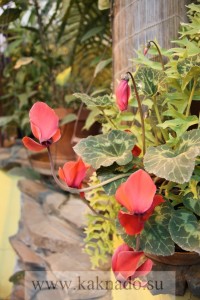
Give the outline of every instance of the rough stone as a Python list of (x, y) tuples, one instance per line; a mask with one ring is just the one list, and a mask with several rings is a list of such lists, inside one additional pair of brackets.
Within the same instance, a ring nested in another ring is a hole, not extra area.
[(48, 249), (55, 252), (61, 252), (67, 247), (71, 249), (71, 250), (81, 245), (82, 239), (77, 233), (74, 228), (64, 222), (53, 216), (46, 216), (43, 211), (40, 205), (29, 198), (30, 197), (25, 196), (23, 208), (22, 212), (23, 218), (24, 223), (28, 230), (31, 237), (31, 239), (35, 246)]
[[(25, 270), (25, 277), (24, 286), (14, 287), (11, 300), (23, 300), (24, 288), (27, 293), (29, 299), (35, 300), (52, 299), (64, 300), (77, 299), (94, 299), (99, 298), (103, 300), (111, 300), (111, 292), (106, 290), (80, 290), (76, 284), (70, 289), (61, 294), (61, 290), (48, 290), (47, 287), (36, 293), (32, 285), (32, 280), (52, 280), (55, 282), (58, 280), (71, 280), (71, 276), (80, 276), (86, 279), (91, 279), (91, 264), (88, 255), (82, 251), (84, 234), (83, 229), (86, 223), (86, 215), (88, 208), (77, 195), (72, 195), (51, 190), (43, 184), (39, 182), (25, 179), (19, 181), (19, 186), (22, 195), (21, 200), (21, 216), (18, 233), (9, 239), (19, 258), (18, 266), (21, 270)], [(105, 272), (104, 279), (110, 280), (110, 272)], [(92, 280), (97, 275), (98, 271), (92, 274)], [(28, 281), (26, 276), (30, 276)]]
[(19, 180), (18, 185), (19, 188), (22, 193), (26, 195), (31, 197), (34, 201), (41, 202), (45, 199), (45, 196), (51, 193), (51, 190), (46, 188), (42, 183), (31, 180), (27, 180), (21, 179), (23, 180)]
[(22, 284), (18, 285), (14, 285), (13, 288), (11, 295), (9, 299), (12, 300), (23, 300), (25, 299), (24, 290), (24, 285), (20, 285)]
[(47, 300), (45, 299), (52, 300), (70, 300), (69, 296), (67, 295), (66, 294), (64, 291), (56, 289), (57, 290), (51, 290), (45, 289), (47, 290), (42, 290), (35, 293), (35, 295), (33, 295), (31, 299), (34, 300)]
[(24, 263), (34, 264), (37, 265), (44, 266), (45, 264), (44, 260), (32, 250), (16, 238), (18, 237), (16, 236), (10, 237), (10, 242), (13, 248), (16, 252), (19, 257), (22, 261)]
[(62, 206), (66, 204), (66, 201), (67, 203), (69, 199), (69, 195), (65, 195), (60, 193), (51, 192), (50, 194), (46, 194), (46, 197), (44, 197), (43, 202), (43, 208), (45, 213), (48, 214), (53, 214), (58, 215), (60, 214), (60, 210)]
[(72, 253), (68, 248), (60, 255), (60, 253), (56, 253), (49, 256), (45, 258), (45, 259), (49, 266), (52, 271), (54, 270), (62, 272), (65, 271), (81, 271), (90, 270), (91, 268), (91, 264), (88, 255), (82, 252), (80, 247), (75, 248)]
[(0, 148), (0, 168), (6, 169), (6, 170), (10, 169), (15, 166), (23, 165), (26, 166), (30, 166), (29, 162), (27, 159), (28, 156), (27, 153), (26, 149), (23, 147), (21, 141), (20, 143), (8, 148)]
[(66, 220), (67, 221), (82, 229), (86, 227), (87, 223), (86, 215), (88, 211), (89, 212), (90, 212), (88, 207), (87, 206), (79, 197), (75, 196), (71, 196), (69, 200), (61, 207), (60, 212), (60, 216)]

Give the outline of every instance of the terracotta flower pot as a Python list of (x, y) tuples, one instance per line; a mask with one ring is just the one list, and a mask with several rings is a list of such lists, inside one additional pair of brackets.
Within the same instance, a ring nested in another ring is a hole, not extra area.
[(145, 253), (146, 256), (150, 258), (155, 262), (159, 262), (165, 264), (177, 266), (183, 265), (187, 265), (200, 264), (200, 256), (198, 253), (194, 252), (175, 252), (173, 255), (169, 256), (162, 256)]
[[(152, 271), (156, 272), (151, 272), (148, 276), (148, 280), (158, 279), (157, 273), (158, 271), (160, 275), (159, 281), (163, 275), (163, 280), (165, 288), (162, 290), (155, 290), (150, 291), (153, 295), (166, 294), (172, 294), (178, 296), (183, 296), (188, 288), (191, 293), (195, 296), (200, 296), (200, 280), (199, 282), (200, 276), (199, 272), (200, 266), (200, 255), (195, 252), (176, 252), (170, 256), (159, 256), (145, 253), (145, 255), (153, 260), (154, 264)], [(174, 274), (174, 276), (172, 275), (171, 276), (168, 274)], [(166, 273), (171, 272), (173, 273)]]

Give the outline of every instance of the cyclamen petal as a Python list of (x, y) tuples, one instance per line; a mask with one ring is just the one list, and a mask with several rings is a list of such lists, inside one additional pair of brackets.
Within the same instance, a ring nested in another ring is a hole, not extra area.
[(46, 148), (46, 147), (36, 142), (32, 139), (28, 137), (24, 137), (22, 140), (23, 143), (25, 147), (29, 149), (31, 151), (39, 152), (40, 151)]
[(36, 102), (32, 107), (29, 113), (31, 128), (33, 135), (38, 139), (40, 143), (38, 143), (28, 137), (24, 137), (22, 141), (23, 141), (25, 147), (32, 151), (40, 151), (46, 148), (59, 140), (61, 136), (59, 126), (59, 119), (57, 115), (55, 114), (54, 110), (49, 107), (46, 103), (40, 102)]
[(142, 214), (149, 209), (153, 201), (154, 196), (156, 192), (156, 187), (153, 181), (147, 172), (146, 172), (142, 170), (138, 170), (130, 176), (126, 182), (120, 185), (116, 192), (115, 196), (117, 201), (126, 208), (129, 212), (138, 214)]
[(90, 167), (85, 165), (81, 158), (80, 158), (76, 161), (71, 161), (64, 164), (63, 168), (59, 168), (59, 173), (58, 173), (60, 178), (65, 181), (68, 186), (71, 187), (75, 188), (79, 188), (82, 182), (86, 175), (87, 169)]
[(35, 127), (35, 126), (38, 128), (36, 136), (33, 130), (33, 134), (35, 135), (35, 137), (39, 139), (41, 143), (48, 140), (53, 137), (56, 132), (57, 132), (59, 124), (59, 119), (53, 109), (49, 107), (46, 103), (42, 102), (36, 102), (32, 107), (29, 113), (30, 121), (32, 126)]
[(130, 235), (134, 235), (138, 234), (144, 229), (144, 225), (145, 223), (142, 216), (140, 215), (135, 215), (131, 214), (121, 211), (119, 211), (118, 216), (119, 221), (121, 225), (124, 229), (127, 234)]
[(116, 99), (118, 107), (121, 111), (127, 110), (129, 97), (130, 97), (130, 86), (128, 85), (128, 81), (124, 79), (122, 79), (119, 84), (116, 90)]
[(132, 150), (132, 154), (133, 156), (138, 157), (141, 153), (141, 149), (136, 145), (135, 145)]
[(134, 284), (134, 280), (139, 276), (148, 274), (151, 271), (153, 263), (150, 259), (147, 259), (142, 251), (136, 251), (125, 244), (121, 244), (115, 251), (112, 258), (112, 269), (114, 273), (117, 280), (125, 285), (126, 283), (130, 283)]

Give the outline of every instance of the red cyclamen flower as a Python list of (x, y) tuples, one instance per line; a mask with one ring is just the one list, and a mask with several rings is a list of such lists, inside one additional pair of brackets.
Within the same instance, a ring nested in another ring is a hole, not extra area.
[(128, 80), (126, 79), (122, 79), (119, 84), (116, 90), (116, 99), (119, 110), (122, 111), (126, 110), (128, 106), (128, 102), (130, 95), (130, 86), (128, 84)]
[(144, 227), (145, 221), (149, 219), (155, 207), (165, 201), (163, 199), (161, 195), (155, 195), (156, 191), (156, 186), (148, 173), (140, 169), (131, 175), (126, 182), (120, 185), (116, 192), (115, 196), (117, 201), (129, 211), (127, 212), (119, 211), (118, 216), (120, 224), (123, 226), (127, 234), (132, 235), (138, 234), (142, 231)]
[(59, 119), (54, 110), (49, 107), (46, 103), (42, 102), (36, 102), (32, 107), (29, 113), (31, 128), (33, 134), (39, 141), (39, 143), (35, 142), (32, 138), (27, 137), (27, 136), (22, 139), (22, 141), (25, 147), (32, 151), (40, 151), (48, 147), (53, 143), (57, 142), (60, 138), (61, 136), (59, 126)]
[(132, 154), (133, 156), (138, 157), (141, 153), (141, 149), (136, 145), (135, 145), (132, 150)]
[(73, 161), (67, 162), (64, 164), (63, 168), (59, 168), (59, 169), (58, 173), (60, 178), (64, 181), (65, 181), (68, 186), (74, 188), (80, 188), (83, 180), (85, 178), (86, 174), (86, 170), (90, 167), (85, 165), (81, 158), (80, 157), (77, 161)]
[(114, 273), (116, 278), (119, 282), (123, 283), (124, 287), (128, 282), (134, 285), (134, 280), (140, 276), (144, 276), (148, 274), (151, 270), (153, 265), (153, 262), (144, 255), (144, 252), (140, 251), (136, 251), (125, 244), (121, 244), (115, 251), (112, 257), (112, 269)]

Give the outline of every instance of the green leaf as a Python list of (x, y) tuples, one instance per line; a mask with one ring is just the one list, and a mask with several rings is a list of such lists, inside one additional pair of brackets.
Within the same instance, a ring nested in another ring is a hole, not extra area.
[(83, 129), (88, 130), (89, 130), (89, 128), (93, 125), (96, 120), (96, 117), (100, 116), (99, 115), (99, 110), (94, 108), (89, 114), (87, 118)]
[(1, 116), (0, 119), (0, 127), (6, 126), (8, 124), (14, 120), (14, 116)]
[(179, 245), (182, 249), (189, 251), (194, 251), (200, 253), (200, 224), (197, 220), (196, 216), (191, 212), (190, 212), (185, 209), (181, 209), (173, 212), (169, 225), (169, 228), (171, 236), (175, 243)]
[[(162, 68), (161, 63), (159, 62), (155, 62), (151, 60), (148, 59), (146, 55), (145, 57), (142, 50), (142, 52), (138, 51), (135, 50), (136, 54), (137, 54), (137, 58), (135, 58), (132, 60), (134, 64), (138, 64), (148, 66), (146, 67), (152, 68), (156, 70), (160, 70), (161, 72)], [(164, 53), (163, 54), (164, 56)]]
[(186, 131), (190, 126), (198, 124), (199, 121), (197, 116), (190, 116), (186, 117), (184, 116), (180, 118), (171, 119), (173, 120), (168, 120), (162, 123), (163, 124), (159, 124), (156, 126), (165, 129), (169, 127), (170, 128), (177, 133), (177, 137), (181, 137)]
[[(106, 194), (109, 195), (113, 195), (117, 192), (116, 191), (121, 184), (127, 180), (128, 176), (127, 174), (127, 177), (124, 177), (114, 181), (108, 184), (103, 186), (103, 188)], [(110, 172), (109, 171), (106, 175), (105, 173), (98, 176), (99, 180), (102, 182), (111, 178), (113, 178), (118, 175)]]
[[(174, 243), (171, 238), (168, 228), (168, 226), (171, 214), (171, 209), (168, 205), (164, 203), (156, 207), (156, 208), (153, 214), (150, 218), (145, 224), (144, 230), (140, 233), (140, 246), (143, 251), (150, 254), (164, 255), (165, 256), (174, 254)], [(126, 234), (122, 234), (123, 240), (131, 247), (135, 248), (136, 244), (136, 238), (132, 236)]]
[(195, 159), (199, 152), (198, 147), (191, 147), (185, 151), (175, 151), (171, 149), (166, 145), (155, 147), (150, 147), (148, 148), (144, 158), (144, 164), (146, 171), (154, 174), (159, 177), (167, 179), (167, 180), (179, 183), (184, 183), (189, 181), (192, 175), (195, 165)]
[(108, 0), (98, 0), (98, 6), (99, 10), (109, 9), (110, 7), (110, 1)]
[(135, 80), (139, 91), (140, 93), (149, 97), (150, 97), (156, 94), (158, 90), (158, 86), (160, 79), (161, 81), (162, 76), (160, 72), (149, 67), (140, 67), (135, 76)]
[(12, 275), (9, 279), (9, 282), (12, 282), (14, 284), (19, 284), (20, 282), (20, 281), (24, 280), (25, 276), (25, 271), (23, 270), (19, 271), (18, 271)]
[(190, 70), (183, 79), (182, 88), (184, 90), (188, 84), (192, 79), (196, 79), (199, 78), (200, 72), (200, 66), (195, 66), (190, 69)]
[(81, 43), (87, 41), (85, 40), (89, 39), (94, 36), (101, 32), (103, 30), (103, 26), (97, 26), (99, 27), (95, 27), (91, 29), (87, 32), (85, 33), (81, 40)]
[(69, 114), (63, 118), (60, 124), (61, 126), (65, 124), (67, 124), (76, 120), (77, 118), (77, 116), (75, 114), (71, 113)]
[(200, 49), (193, 41), (189, 41), (188, 38), (183, 38), (180, 40), (172, 41), (172, 43), (175, 43), (180, 45), (184, 47), (182, 48), (173, 48), (168, 51), (169, 52), (175, 52), (174, 55), (179, 55), (177, 56), (184, 57), (186, 55), (190, 57), (200, 54)]
[(159, 177), (167, 179), (167, 180), (179, 183), (184, 183), (189, 181), (192, 175), (195, 165), (195, 158), (199, 155), (200, 149), (200, 129), (194, 129), (184, 134), (181, 139), (181, 142), (178, 148), (175, 150), (171, 148), (166, 145), (162, 145), (157, 147), (149, 147), (144, 157), (144, 165), (146, 170), (150, 173), (152, 173)]
[(18, 69), (22, 66), (29, 64), (34, 60), (32, 57), (20, 57), (22, 58), (18, 59), (14, 67), (14, 69)]
[(20, 110), (24, 105), (28, 104), (28, 99), (38, 93), (37, 91), (33, 91), (26, 93), (18, 94), (19, 102), (20, 100), (19, 106)]
[(61, 72), (56, 76), (56, 84), (57, 84), (63, 87), (67, 82), (70, 76), (71, 72), (71, 67), (69, 67), (67, 68)]
[(108, 58), (110, 59), (103, 60), (99, 62), (95, 69), (94, 75), (94, 79), (97, 75), (98, 74), (108, 65), (112, 62), (112, 58)]
[(199, 216), (200, 216), (200, 197), (199, 197), (196, 199), (195, 199), (193, 194), (191, 193), (190, 193), (183, 198), (183, 203), (185, 207), (193, 212)]
[(66, 103), (68, 104), (76, 100), (76, 97), (73, 95), (66, 95), (65, 98), (64, 98)]
[(80, 93), (77, 93), (73, 94), (75, 97), (81, 99), (88, 107), (93, 108), (97, 107), (100, 108), (109, 108), (113, 106), (113, 98), (112, 100), (111, 96), (107, 95), (95, 97), (88, 96), (87, 94)]
[(82, 157), (85, 162), (93, 166), (93, 168), (97, 169), (101, 166), (110, 166), (115, 162), (119, 165), (123, 165), (129, 163), (132, 159), (132, 155), (131, 151), (136, 141), (133, 135), (126, 132), (121, 131), (117, 130), (114, 130), (106, 134), (101, 134), (97, 136), (90, 136), (86, 139), (82, 139), (74, 148), (75, 152)]
[(181, 141), (180, 147), (180, 151), (185, 151), (190, 147), (198, 147), (198, 148), (200, 152), (200, 129), (194, 129), (187, 132), (182, 136)]
[(15, 8), (9, 8), (5, 10), (4, 11), (0, 16), (0, 25), (4, 25), (9, 24), (9, 23), (14, 21), (19, 17), (21, 12), (23, 12), (19, 9)]

